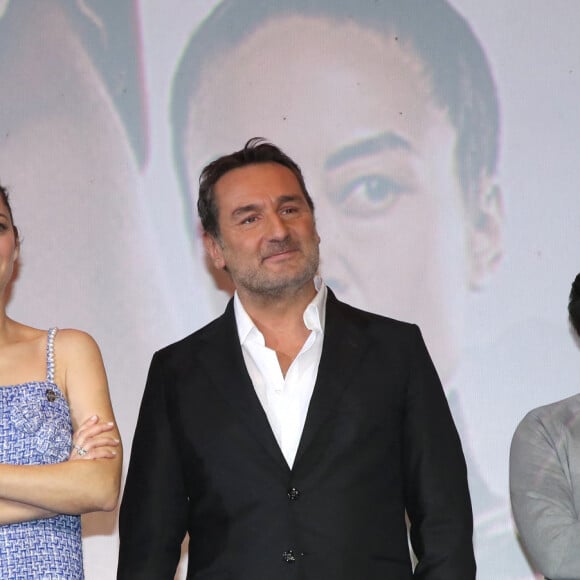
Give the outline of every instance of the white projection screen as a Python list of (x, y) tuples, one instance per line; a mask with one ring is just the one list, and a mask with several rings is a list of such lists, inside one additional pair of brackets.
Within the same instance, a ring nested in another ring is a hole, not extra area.
[[(270, 139), (300, 163), (316, 207), (322, 254), (321, 274), (339, 297), (366, 310), (419, 323), (444, 384), (467, 456), (474, 512), (478, 577), (484, 580), (534, 578), (516, 537), (509, 506), (508, 465), (510, 437), (528, 409), (572, 395), (580, 389), (580, 352), (569, 327), (566, 308), (571, 281), (580, 269), (580, 41), (578, 0), (448, 0), (224, 0), (0, 0), (0, 182), (8, 187), (23, 242), (21, 261), (8, 309), (11, 317), (34, 326), (79, 327), (91, 333), (102, 346), (115, 410), (125, 447), (125, 467), (152, 352), (200, 327), (221, 312), (228, 298), (228, 282), (205, 263), (194, 206), (198, 171), (215, 156), (238, 149), (252, 136)], [(115, 578), (118, 543), (115, 513), (83, 516), (86, 578), (93, 580)]]

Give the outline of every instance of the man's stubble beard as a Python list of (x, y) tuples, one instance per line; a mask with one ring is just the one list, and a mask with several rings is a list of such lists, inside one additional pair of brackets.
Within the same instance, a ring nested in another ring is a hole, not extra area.
[[(305, 255), (306, 261), (302, 270), (291, 275), (284, 276), (284, 274), (277, 275), (269, 273), (263, 270), (244, 271), (240, 271), (232, 273), (231, 268), (229, 270), (234, 280), (236, 287), (241, 288), (248, 293), (258, 296), (264, 299), (277, 299), (294, 294), (314, 279), (318, 272), (320, 259), (319, 254), (319, 248), (318, 244), (314, 244)], [(284, 247), (280, 247), (279, 251), (283, 251)], [(297, 248), (302, 251), (304, 248)]]

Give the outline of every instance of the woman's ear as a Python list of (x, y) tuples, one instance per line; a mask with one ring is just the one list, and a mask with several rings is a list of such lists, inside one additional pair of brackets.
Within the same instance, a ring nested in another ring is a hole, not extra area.
[(18, 230), (16, 226), (13, 226), (13, 228), (15, 239), (15, 240), (14, 263), (18, 260), (20, 252), (20, 246), (21, 244)]

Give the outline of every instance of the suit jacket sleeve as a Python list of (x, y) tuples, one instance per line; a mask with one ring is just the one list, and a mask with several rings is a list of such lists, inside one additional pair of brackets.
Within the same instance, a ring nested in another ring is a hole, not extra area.
[(411, 351), (412, 355), (408, 381), (405, 426), (405, 475), (406, 507), (411, 525), (410, 533), (413, 549), (418, 559), (418, 564), (414, 572), (414, 578), (425, 580), (475, 580), (475, 562), (472, 543), (473, 519), (467, 480), (467, 470), (460, 441), (441, 384), (418, 329), (414, 327)]
[[(578, 469), (577, 460), (569, 430), (574, 428), (574, 418), (566, 416), (562, 421), (553, 421), (548, 412), (544, 421), (541, 413), (530, 412), (519, 425), (513, 437), (510, 455), (510, 491), (514, 517), (523, 542), (538, 570), (547, 577), (554, 579), (567, 578), (580, 578), (580, 525), (578, 512), (575, 504), (573, 482), (578, 476), (574, 474), (574, 469)], [(547, 410), (557, 409), (556, 405), (543, 408)]]
[(187, 528), (188, 500), (177, 447), (172, 427), (172, 418), (167, 405), (164, 368), (157, 352), (151, 364), (133, 441), (129, 468), (120, 512), (119, 525), (120, 547), (117, 579), (136, 580), (173, 578), (180, 556), (180, 548)]

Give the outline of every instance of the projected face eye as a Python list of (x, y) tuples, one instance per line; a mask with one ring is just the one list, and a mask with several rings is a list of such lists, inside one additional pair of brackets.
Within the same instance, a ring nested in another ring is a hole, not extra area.
[(389, 210), (398, 200), (405, 190), (402, 184), (383, 175), (377, 174), (369, 174), (354, 178), (332, 195), (332, 200), (343, 213), (363, 217), (372, 216)]

